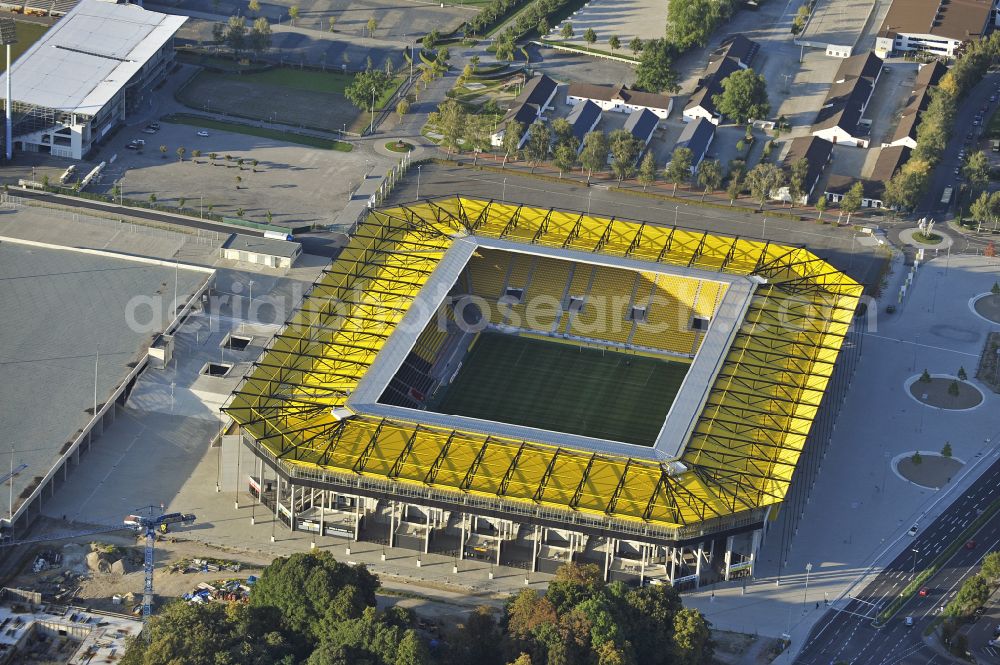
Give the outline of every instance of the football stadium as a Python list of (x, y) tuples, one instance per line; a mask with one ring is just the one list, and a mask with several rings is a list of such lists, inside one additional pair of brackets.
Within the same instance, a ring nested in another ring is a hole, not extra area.
[(755, 556), (792, 485), (808, 485), (827, 441), (857, 350), (852, 331), (863, 287), (805, 249), (670, 226), (455, 197), (372, 211), (238, 386), (224, 410), (256, 463), (246, 476), (250, 493), (292, 529), (550, 571), (568, 559), (598, 562), (608, 578), (690, 584), (752, 574)]

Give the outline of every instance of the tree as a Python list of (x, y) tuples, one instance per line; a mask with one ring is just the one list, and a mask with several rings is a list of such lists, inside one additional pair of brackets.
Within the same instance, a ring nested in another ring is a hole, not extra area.
[(925, 368), (920, 376), (919, 381), (925, 383), (929, 383), (933, 380), (927, 369)]
[(771, 197), (772, 192), (780, 187), (784, 178), (784, 173), (781, 168), (774, 164), (768, 163), (762, 163), (757, 165), (747, 173), (746, 184), (754, 198), (759, 201), (759, 209), (762, 209), (767, 200)]
[(679, 90), (676, 73), (673, 68), (670, 43), (663, 39), (656, 39), (643, 44), (641, 59), (636, 69), (636, 75), (635, 88), (655, 93), (664, 92), (675, 92)]
[(405, 115), (409, 112), (410, 108), (410, 104), (405, 98), (400, 100), (397, 104), (396, 108), (396, 112), (401, 122)]
[(922, 457), (919, 452), (920, 451), (915, 451), (911, 457), (911, 461), (914, 465), (918, 465), (922, 464)]
[(383, 70), (369, 69), (355, 74), (351, 82), (344, 90), (344, 96), (362, 111), (371, 108), (374, 89), (374, 98), (378, 99), (388, 90), (391, 84), (391, 79)]
[(245, 209), (241, 207), (238, 207), (236, 213), (238, 218), (242, 218), (243, 217), (245, 213)]
[(176, 152), (179, 158), (179, 161), (184, 161), (184, 156), (186, 153), (186, 148), (182, 146), (177, 148)]
[(994, 295), (1000, 295), (1000, 282), (995, 282), (993, 286), (992, 288), (991, 286), (991, 293)]
[(166, 158), (166, 154), (168, 149), (166, 145), (161, 145), (159, 146), (159, 150), (161, 153), (161, 157), (165, 159)]
[(532, 165), (531, 172), (533, 173), (535, 166), (542, 161), (548, 156), (551, 140), (551, 132), (549, 126), (541, 121), (532, 123), (529, 128), (528, 139), (526, 145), (526, 154)]
[(491, 120), (488, 116), (474, 115), (468, 115), (466, 120), (465, 131), (465, 147), (475, 152), (474, 164), (478, 162), (478, 156), (481, 151), (489, 149), (491, 137)]
[(1000, 575), (1000, 552), (991, 552), (985, 556), (982, 562), (980, 574), (989, 581), (995, 581)]
[(193, 160), (196, 160), (202, 156), (202, 151), (199, 149), (194, 149), (192, 152), (192, 156)]
[(273, 219), (273, 215), (271, 210), (267, 210), (265, 214), (265, 217), (268, 224), (271, 224)]
[(594, 30), (588, 27), (585, 31), (583, 35), (584, 40), (587, 44), (589, 49), (597, 40), (597, 36)]
[(842, 211), (847, 212), (847, 223), (850, 223), (851, 215), (858, 210), (861, 206), (864, 194), (863, 185), (860, 181), (856, 181), (852, 186), (848, 192), (843, 196), (840, 202), (840, 207)]
[(292, 5), (289, 9), (289, 13), (290, 21), (294, 27), (295, 22), (299, 16), (300, 10), (298, 5)]
[(574, 31), (572, 23), (566, 21), (560, 31), (561, 37), (566, 40), (571, 39), (574, 35)]
[(629, 48), (633, 53), (636, 57), (643, 49), (644, 45), (642, 39), (638, 37), (634, 37), (629, 43)]
[[(789, 188), (789, 192), (791, 200), (793, 206), (807, 195), (806, 188), (806, 181), (808, 177), (809, 165), (807, 159), (803, 157), (792, 164), (790, 169)], [(773, 145), (772, 141), (769, 145)]]
[(178, 199), (178, 208), (182, 208), (185, 206), (187, 199), (183, 196)]
[(643, 189), (645, 192), (648, 185), (655, 183), (657, 176), (657, 167), (654, 155), (652, 151), (647, 152), (640, 166), (638, 176), (639, 182), (643, 184)]
[(708, 622), (699, 611), (689, 608), (682, 608), (674, 615), (674, 641), (676, 653), (676, 662), (680, 665), (698, 665), (712, 661), (713, 649)]
[(237, 190), (241, 189), (242, 178), (240, 175), (236, 175), (234, 179), (235, 179), (235, 183), (236, 187)]
[(575, 148), (568, 144), (562, 143), (555, 146), (553, 164), (559, 169), (560, 179), (564, 172), (573, 168), (577, 161), (577, 152)]
[(373, 36), (378, 24), (376, 18), (372, 17), (367, 20), (366, 27), (369, 37), (373, 37)]
[(957, 380), (953, 380), (949, 385), (947, 393), (951, 396), (956, 397), (960, 395), (960, 389), (959, 384)]
[(504, 164), (508, 159), (516, 162), (520, 149), (520, 143), (525, 131), (525, 127), (523, 123), (515, 120), (510, 120), (505, 127), (502, 142), (502, 146), (505, 152)]
[(990, 168), (990, 163), (988, 158), (983, 151), (979, 150), (969, 155), (963, 168), (963, 175), (970, 183), (972, 191), (972, 196), (976, 196), (980, 192), (984, 191), (989, 182)]
[(601, 130), (594, 130), (585, 135), (583, 147), (580, 157), (581, 164), (588, 170), (588, 184), (594, 171), (599, 171), (604, 169), (606, 165), (610, 148), (607, 136)]
[(613, 35), (608, 41), (609, 48), (613, 52), (621, 47), (621, 43), (620, 39), (617, 35)]
[(744, 171), (742, 167), (730, 169), (729, 178), (726, 192), (730, 199), (730, 207), (737, 200), (744, 187)]
[(232, 50), (234, 59), (238, 59), (240, 52), (246, 47), (246, 38), (247, 30), (245, 17), (235, 16), (229, 17), (227, 28), (225, 34), (225, 44)]
[(543, 37), (549, 33), (551, 29), (550, 25), (547, 19), (544, 17), (539, 20), (539, 21), (536, 27), (538, 34)]
[(963, 381), (967, 380), (967, 373), (963, 366), (960, 366), (960, 367), (957, 373), (957, 376), (959, 380)]
[(261, 16), (255, 20), (249, 36), (249, 46), (258, 56), (269, 49), (272, 43), (272, 35), (270, 25), (268, 21), (265, 17)]
[(449, 153), (453, 150), (460, 151), (466, 123), (466, 114), (463, 106), (455, 100), (450, 99), (439, 105), (439, 110), (431, 114), (429, 120), (436, 127), (442, 136), (441, 143)]
[(335, 16), (330, 16), (328, 19), (328, 28), (330, 32), (334, 32), (337, 19)]
[(950, 442), (946, 442), (942, 448), (941, 455), (948, 458), (952, 457), (952, 448)]
[(613, 131), (609, 138), (610, 151), (612, 159), (612, 170), (616, 176), (620, 185), (623, 180), (632, 177), (636, 171), (636, 162), (644, 147), (643, 143), (626, 130), (622, 129)]
[(226, 27), (223, 23), (214, 22), (212, 25), (212, 41), (216, 44), (223, 44), (226, 39)]
[[(722, 183), (722, 166), (718, 160), (704, 160), (700, 165), (698, 171), (698, 182), (704, 189), (705, 194), (711, 193), (718, 189)], [(702, 198), (704, 200), (704, 193)]]
[(280, 614), (283, 624), (293, 631), (317, 641), (324, 637), (323, 622), (335, 618), (343, 620), (360, 618), (365, 608), (375, 608), (375, 591), (379, 586), (378, 578), (361, 565), (351, 566), (335, 560), (328, 551), (298, 553), (276, 559), (261, 572), (250, 598), (251, 607), (274, 607)]
[(815, 207), (819, 213), (818, 218), (821, 222), (824, 211), (827, 210), (828, 202), (825, 194), (820, 196), (815, 205)]
[(676, 194), (678, 184), (688, 181), (692, 175), (692, 169), (693, 155), (691, 149), (684, 147), (679, 148), (675, 148), (672, 154), (670, 162), (668, 163), (664, 173), (666, 181), (674, 184), (673, 193)]
[(249, 0), (248, 7), (250, 12), (256, 13), (260, 11), (260, 4), (259, 0)]
[(768, 99), (765, 78), (749, 68), (739, 70), (731, 74), (722, 80), (723, 93), (712, 96), (713, 102), (721, 114), (730, 118), (738, 124), (744, 124), (750, 119), (764, 119), (770, 112), (770, 105)]
[(679, 0), (668, 3), (667, 24), (667, 40), (674, 44), (677, 51), (683, 51), (695, 46), (705, 46), (712, 32), (725, 16), (725, 7), (730, 7), (733, 3), (718, 2), (717, 0)]
[(495, 52), (497, 60), (511, 62), (514, 58), (514, 52), (515, 48), (513, 40), (501, 35), (501, 37), (496, 40), (496, 52)]
[(150, 193), (148, 198), (151, 206), (155, 204), (157, 201), (157, 197), (155, 193)]

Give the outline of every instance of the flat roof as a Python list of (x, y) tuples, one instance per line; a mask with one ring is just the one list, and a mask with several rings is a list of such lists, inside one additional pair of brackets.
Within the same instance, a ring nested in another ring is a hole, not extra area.
[(301, 244), (296, 242), (238, 234), (232, 234), (223, 245), (223, 249), (229, 249), (289, 258), (295, 258), (301, 251)]
[(898, 34), (931, 35), (961, 41), (981, 37), (989, 19), (994, 0), (949, 0), (945, 2), (938, 0), (894, 0), (886, 15), (879, 32), (880, 37), (893, 37)]
[[(12, 97), (18, 102), (67, 112), (94, 115), (110, 101), (163, 45), (168, 42), (188, 18), (146, 10), (135, 4), (118, 4), (110, 0), (82, 0), (79, 4), (62, 18), (20, 57), (12, 66)], [(6, 85), (4, 73), (0, 78), (0, 88)]]
[[(5, 437), (0, 446), (0, 468), (9, 469), (11, 443), (15, 445), (14, 465), (27, 464), (28, 468), (14, 478), (14, 504), (19, 505), (18, 495), (36, 478), (44, 477), (67, 445), (93, 417), (95, 372), (98, 351), (98, 401), (102, 404), (141, 359), (156, 333), (163, 330), (172, 320), (171, 304), (176, 274), (178, 295), (183, 299), (199, 287), (208, 275), (163, 265), (72, 250), (31, 246), (0, 240), (0, 308), (5, 322), (0, 327), (0, 429)], [(6, 517), (10, 505), (6, 488), (0, 494), (0, 514)]]

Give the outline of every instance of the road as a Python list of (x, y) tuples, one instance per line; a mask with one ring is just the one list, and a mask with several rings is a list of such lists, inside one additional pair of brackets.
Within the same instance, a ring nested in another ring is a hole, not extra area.
[(989, 73), (978, 83), (960, 103), (953, 124), (954, 131), (939, 163), (932, 174), (929, 187), (918, 207), (917, 216), (934, 215), (940, 218), (947, 214), (949, 206), (941, 203), (942, 193), (946, 187), (954, 187), (957, 195), (957, 191), (963, 180), (954, 174), (955, 169), (961, 167), (962, 163), (958, 156), (966, 142), (970, 141), (967, 152), (982, 148), (988, 150), (990, 146), (984, 146), (978, 142), (984, 126), (973, 126), (974, 119), (984, 104), (989, 104), (990, 108), (984, 116), (986, 122), (997, 104), (988, 102), (991, 95), (996, 95), (1000, 86), (1000, 73)]
[[(976, 572), (979, 562), (985, 554), (1000, 547), (1000, 514), (996, 515), (973, 536), (976, 545), (972, 549), (960, 548), (935, 576), (926, 582), (927, 597), (915, 596), (881, 629), (873, 627), (873, 618), (887, 605), (967, 527), (990, 502), (1000, 496), (1000, 462), (994, 460), (988, 469), (930, 525), (920, 524), (922, 530), (892, 562), (870, 583), (844, 605), (828, 611), (815, 627), (795, 662), (804, 665), (825, 665), (842, 661), (857, 665), (924, 665), (949, 661), (923, 642), (923, 631), (952, 596), (967, 577)], [(909, 628), (905, 625), (906, 616), (913, 616), (915, 625)]]

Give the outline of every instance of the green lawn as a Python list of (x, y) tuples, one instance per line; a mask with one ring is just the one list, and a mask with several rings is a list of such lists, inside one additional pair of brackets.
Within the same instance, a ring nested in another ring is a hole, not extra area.
[(193, 115), (180, 113), (164, 116), (161, 121), (223, 131), (228, 131), (286, 142), (299, 144), (322, 149), (328, 149), (349, 152), (354, 148), (350, 143), (320, 138), (292, 132), (285, 132), (272, 129), (227, 122)]
[[(32, 23), (17, 21), (15, 24), (16, 29), (17, 43), (13, 44), (11, 48), (11, 57), (13, 63), (21, 55), (48, 30), (48, 26)], [(6, 57), (5, 52), (0, 55), (0, 72), (6, 71)]]
[(503, 334), (483, 333), (465, 359), (459, 375), (432, 409), (439, 412), (644, 445), (653, 444), (689, 366), (685, 364)]

